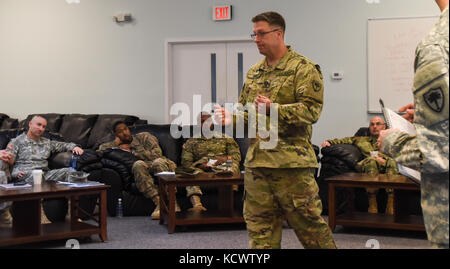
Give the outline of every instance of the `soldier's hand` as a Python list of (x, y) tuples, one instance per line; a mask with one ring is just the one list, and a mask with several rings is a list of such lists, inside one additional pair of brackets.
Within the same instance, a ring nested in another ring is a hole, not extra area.
[(381, 147), (384, 139), (387, 134), (393, 132), (398, 132), (401, 130), (397, 129), (387, 129), (385, 130), (381, 130), (377, 140), (377, 145), (379, 150), (381, 150)]
[(403, 112), (407, 113), (401, 116), (410, 122), (413, 123), (414, 119), (414, 115), (415, 111), (414, 107), (414, 103), (410, 103), (410, 104), (404, 106), (399, 109), (399, 112)]
[(254, 103), (258, 112), (262, 114), (270, 114), (270, 105), (272, 102), (268, 97), (261, 95), (257, 95), (259, 96), (255, 99)]
[(232, 115), (222, 107), (219, 105), (214, 105), (214, 113), (213, 118), (214, 116), (214, 121), (219, 125), (226, 126), (232, 124)]
[(23, 177), (22, 176), (28, 173), (27, 171), (23, 171), (21, 172), (17, 175), (17, 179), (18, 177), (19, 179)]
[(321, 146), (324, 147), (326, 147), (331, 146), (330, 142), (326, 141), (324, 141)]
[(384, 166), (386, 162), (386, 160), (378, 156), (375, 156), (375, 158), (380, 165)]
[(221, 157), (219, 158), (218, 158), (216, 162), (215, 162), (213, 166), (217, 166), (221, 164), (226, 162), (227, 160), (227, 158), (225, 157)]
[(79, 147), (75, 147), (72, 151), (72, 153), (78, 155), (82, 155), (84, 151)]
[(0, 150), (0, 160), (2, 160), (8, 163), (9, 163), (12, 158), (13, 158), (13, 154), (9, 152), (8, 152), (5, 150)]

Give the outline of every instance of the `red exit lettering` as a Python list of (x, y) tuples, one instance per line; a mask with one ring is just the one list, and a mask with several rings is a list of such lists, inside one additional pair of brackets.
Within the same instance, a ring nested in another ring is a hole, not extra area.
[(215, 7), (214, 10), (214, 15), (213, 13), (214, 20), (230, 20), (231, 18), (231, 6), (221, 6), (219, 7)]

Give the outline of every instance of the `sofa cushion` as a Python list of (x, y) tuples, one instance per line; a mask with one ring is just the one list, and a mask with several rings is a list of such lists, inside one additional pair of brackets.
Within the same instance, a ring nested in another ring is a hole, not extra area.
[(68, 114), (63, 117), (63, 121), (59, 133), (64, 137), (65, 141), (75, 143), (79, 145), (83, 148), (87, 147), (89, 136), (96, 121), (99, 115), (92, 115), (72, 114)]
[(130, 132), (134, 135), (143, 132), (148, 132), (156, 137), (162, 150), (163, 155), (176, 163), (177, 165), (181, 163), (181, 149), (182, 143), (181, 139), (177, 139), (173, 138), (170, 132), (170, 124), (160, 125), (150, 124), (146, 124), (148, 125), (144, 125), (134, 126), (130, 127)]
[(24, 129), (7, 129), (5, 130), (0, 130), (0, 149), (5, 149), (8, 144), (10, 140), (16, 137), (25, 131)]
[(354, 136), (370, 136), (370, 132), (368, 127), (363, 127), (359, 128), (357, 132), (356, 132)]
[(103, 115), (99, 115), (95, 124), (89, 136), (87, 147), (93, 149), (97, 149), (100, 144), (111, 141), (114, 137), (112, 128), (116, 122), (123, 121), (126, 125), (130, 126), (135, 124), (139, 119), (138, 117), (134, 116), (127, 115), (109, 114), (105, 114)]
[(9, 118), (9, 116), (3, 113), (0, 113), (0, 127), (2, 124), (3, 120)]
[(9, 129), (13, 129), (18, 128), (19, 124), (19, 121), (17, 119), (9, 118), (5, 118), (2, 122), (0, 128), (0, 130)]
[[(47, 121), (47, 126), (46, 130), (50, 132), (54, 132), (55, 133), (59, 132), (59, 130), (61, 126), (64, 114), (48, 113), (46, 114), (38, 114), (44, 117)], [(29, 129), (28, 128), (28, 124), (31, 119), (36, 115), (39, 115), (37, 114), (29, 114), (25, 120), (20, 121), (19, 126), (21, 128)]]

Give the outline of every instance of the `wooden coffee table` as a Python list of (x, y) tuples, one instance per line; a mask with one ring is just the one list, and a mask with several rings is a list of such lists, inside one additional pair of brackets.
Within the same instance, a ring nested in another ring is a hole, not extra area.
[[(177, 177), (174, 175), (162, 175), (158, 176), (159, 180), (160, 202), (160, 224), (164, 224), (164, 221), (167, 221), (168, 227), (168, 233), (173, 233), (176, 226), (200, 224), (240, 223), (244, 222), (242, 210), (234, 210), (234, 192), (231, 185), (243, 185), (243, 174), (231, 176), (215, 176), (209, 173), (205, 173), (194, 177)], [(207, 186), (218, 186), (218, 210), (209, 207), (207, 211), (200, 212), (195, 211), (175, 212), (176, 188), (188, 186)]]
[[(0, 187), (0, 202), (13, 201), (12, 207), (14, 211), (14, 215), (12, 228), (0, 228), (0, 246), (15, 245), (50, 240), (55, 240), (88, 236), (95, 234), (99, 234), (100, 238), (103, 242), (107, 242), (107, 222), (106, 191), (109, 186), (105, 185), (82, 187), (71, 187), (54, 183), (45, 182), (41, 185), (37, 185), (30, 188), (11, 190), (5, 190)], [(70, 199), (71, 203), (70, 210), (71, 214), (71, 218), (70, 222), (57, 222), (49, 224), (41, 224), (41, 203), (42, 199), (55, 198), (61, 197), (66, 197)], [(99, 214), (89, 217), (98, 223), (98, 226), (78, 221), (78, 212), (88, 213), (78, 207), (79, 196), (85, 195), (99, 195)]]
[[(328, 217), (329, 227), (334, 231), (336, 225), (348, 226), (369, 227), (421, 231), (425, 231), (423, 217), (415, 215), (405, 215), (405, 209), (407, 200), (404, 196), (406, 190), (420, 191), (420, 185), (402, 175), (391, 175), (381, 174), (373, 176), (367, 174), (357, 173), (345, 173), (325, 179), (328, 183), (329, 192), (328, 201), (329, 199)], [(340, 215), (336, 216), (335, 195), (335, 191), (336, 187), (357, 188), (365, 188), (369, 187), (378, 188), (390, 188), (394, 189), (394, 215), (379, 214), (373, 214), (365, 212), (355, 212), (353, 206), (355, 201), (350, 201), (350, 210)]]

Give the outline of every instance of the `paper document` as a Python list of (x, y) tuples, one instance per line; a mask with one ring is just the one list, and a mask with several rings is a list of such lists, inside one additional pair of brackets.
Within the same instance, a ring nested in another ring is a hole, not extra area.
[(96, 186), (105, 185), (104, 183), (92, 181), (82, 182), (77, 183), (75, 182), (68, 182), (58, 181), (57, 184), (63, 185), (67, 185), (69, 187), (83, 187)]
[(8, 190), (20, 189), (29, 188), (33, 186), (29, 184), (21, 185), (16, 185), (16, 186), (12, 183), (10, 184), (0, 184), (0, 188)]
[(419, 171), (415, 170), (399, 164), (397, 164), (397, 167), (399, 171), (399, 173), (409, 178), (410, 178), (417, 183), (419, 183), (420, 185), (421, 179), (421, 175)]
[(171, 172), (166, 171), (158, 173), (154, 174), (157, 176), (166, 175), (175, 175), (175, 172)]
[(380, 102), (383, 114), (388, 128), (393, 129), (395, 128), (401, 130), (399, 131), (405, 132), (411, 135), (416, 135), (416, 131), (414, 125), (405, 119), (394, 111), (388, 108), (384, 107), (383, 101), (380, 98)]

